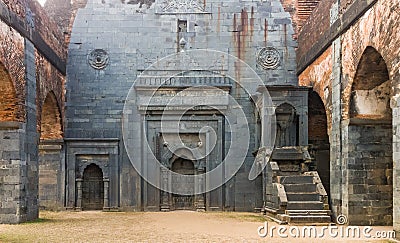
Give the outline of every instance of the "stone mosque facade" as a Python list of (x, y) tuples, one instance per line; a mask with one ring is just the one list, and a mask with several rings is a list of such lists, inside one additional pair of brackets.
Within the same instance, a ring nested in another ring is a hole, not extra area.
[(20, 223), (37, 218), (39, 209), (61, 210), (148, 211), (192, 210), (197, 211), (256, 211), (281, 223), (336, 223), (355, 225), (393, 225), (395, 231), (400, 230), (400, 195), (396, 189), (399, 174), (398, 103), (400, 75), (400, 14), (398, 1), (370, 0), (366, 1), (352, 0), (231, 0), (227, 1), (201, 0), (48, 0), (43, 7), (33, 0), (1, 0), (0, 5), (0, 182), (0, 223)]

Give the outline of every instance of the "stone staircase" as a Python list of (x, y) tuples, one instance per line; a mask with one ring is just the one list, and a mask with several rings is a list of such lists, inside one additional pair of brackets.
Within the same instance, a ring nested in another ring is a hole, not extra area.
[(287, 175), (281, 175), (277, 163), (271, 162), (272, 166), (270, 168), (273, 176), (273, 180), (271, 184), (267, 185), (267, 191), (265, 211), (266, 215), (281, 224), (326, 224), (331, 222), (331, 211), (329, 210), (328, 197), (317, 172), (316, 171)]
[[(304, 174), (305, 175), (285, 176), (279, 176), (278, 179), (284, 187), (287, 198), (287, 204), (285, 214), (280, 215), (282, 221), (285, 221), (289, 223), (327, 223), (331, 222), (330, 212), (327, 200), (322, 196), (321, 198), (321, 188), (318, 188), (319, 184), (315, 180), (316, 176)], [(313, 172), (305, 172), (309, 174)]]

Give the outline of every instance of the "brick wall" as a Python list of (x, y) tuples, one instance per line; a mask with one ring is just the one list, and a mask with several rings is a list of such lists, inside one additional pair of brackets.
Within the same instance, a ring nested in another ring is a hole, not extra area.
[[(11, 94), (3, 89), (13, 88), (15, 93), (15, 101), (12, 105), (12, 107), (8, 107), (8, 112), (4, 113), (0, 117), (0, 121), (21, 121), (25, 120), (25, 106), (24, 102), (25, 98), (25, 77), (24, 54), (24, 41), (22, 36), (17, 32), (0, 21), (0, 63), (3, 68), (1, 76), (2, 82), (2, 98), (7, 98), (3, 94)], [(10, 100), (8, 100), (8, 104), (11, 105)], [(9, 79), (11, 83), (8, 82)]]
[(48, 17), (44, 9), (35, 1), (30, 1), (29, 7), (31, 8), (31, 11), (35, 13), (35, 31), (37, 31), (50, 48), (60, 57), (65, 60), (67, 51), (66, 46), (64, 42), (64, 35), (62, 31), (58, 28), (57, 24)]
[[(42, 130), (41, 127), (42, 125), (49, 126), (55, 126), (60, 130), (56, 133), (59, 134), (62, 132), (62, 125), (64, 110), (64, 101), (65, 97), (64, 92), (65, 77), (53, 66), (49, 62), (46, 58), (43, 57), (37, 50), (35, 55), (37, 68), (36, 71), (38, 87), (38, 94), (37, 103), (38, 117), (42, 117), (43, 106), (47, 97), (51, 93), (55, 95), (55, 106), (58, 107), (58, 112), (61, 114), (58, 114), (60, 120), (59, 123), (54, 124), (52, 123), (47, 123), (41, 119), (38, 120), (38, 131)], [(60, 136), (50, 136), (52, 138), (60, 138)], [(54, 120), (50, 120), (50, 122), (54, 122)], [(48, 138), (49, 136), (44, 136)]]
[(26, 0), (1, 0), (12, 12), (16, 13), (19, 17), (24, 18), (25, 18), (26, 14)]
[(301, 59), (320, 39), (324, 37), (325, 32), (329, 31), (330, 25), (330, 10), (332, 6), (337, 0), (324, 0), (323, 4), (319, 4), (317, 8), (313, 11), (311, 17), (305, 22), (300, 31), (298, 39), (299, 47), (297, 50), (297, 56), (298, 64)]
[(307, 21), (309, 17), (313, 12), (314, 10), (318, 5), (321, 0), (297, 0), (296, 11), (296, 13), (297, 23), (298, 21), (297, 28), (299, 32)]
[(295, 39), (297, 39), (299, 33), (302, 27), (312, 13), (313, 11), (321, 0), (281, 0), (281, 2), (286, 12), (289, 12), (291, 16), (295, 33), (293, 37)]
[(340, 3), (340, 10), (339, 8), (340, 13), (342, 13), (346, 12), (346, 11), (351, 4), (357, 0), (341, 0)]

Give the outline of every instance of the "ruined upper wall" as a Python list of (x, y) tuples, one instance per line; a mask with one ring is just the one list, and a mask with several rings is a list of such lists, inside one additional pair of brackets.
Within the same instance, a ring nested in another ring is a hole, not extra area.
[(62, 31), (58, 27), (56, 23), (52, 20), (47, 15), (44, 9), (35, 1), (29, 1), (29, 7), (34, 14), (35, 26), (35, 31), (37, 31), (46, 43), (58, 56), (64, 60), (66, 59), (67, 48), (64, 41), (64, 35)]
[[(0, 0), (1, 8), (6, 11), (2, 11), (1, 18), (6, 20), (10, 24), (18, 31), (23, 35), (32, 40), (36, 46), (40, 46), (45, 48), (46, 44), (50, 52), (54, 52), (59, 58), (65, 61), (66, 57), (66, 46), (64, 42), (64, 37), (62, 32), (58, 27), (47, 15), (44, 10), (37, 1), (23, 0)], [(15, 17), (11, 16), (15, 14)]]
[(36, 94), (36, 99), (38, 123), (38, 128), (40, 128), (40, 117), (42, 104), (50, 91), (55, 93), (59, 109), (63, 112), (64, 94), (65, 72), (66, 47), (62, 33), (57, 26), (47, 15), (38, 2), (25, 0), (0, 0), (0, 64), (4, 66), (5, 72), (9, 75), (12, 82), (12, 88), (15, 92), (16, 99), (13, 105), (14, 112), (14, 117), (9, 119), (0, 116), (0, 121), (12, 120), (22, 122), (26, 121), (27, 109), (26, 110), (27, 88), (26, 81), (28, 77), (27, 72), (27, 59), (29, 55), (26, 49), (32, 43), (34, 47), (34, 52), (35, 70), (30, 70), (30, 72), (35, 74), (37, 87)]
[(293, 24), (293, 26), (295, 33), (293, 37), (295, 39), (297, 39), (299, 33), (302, 27), (309, 17), (315, 8), (321, 0), (280, 0), (286, 12), (289, 12), (292, 18)]
[(76, 16), (77, 10), (86, 6), (88, 0), (73, 0), (69, 1), (61, 0), (47, 0), (44, 6), (44, 8), (48, 16), (58, 25), (59, 29), (63, 32), (65, 39), (66, 45), (69, 45), (70, 36), (72, 28), (72, 24)]
[(302, 57), (317, 43), (319, 39), (324, 38), (325, 31), (329, 31), (330, 25), (330, 12), (333, 5), (337, 0), (323, 0), (312, 13), (303, 26), (299, 33), (298, 44), (299, 42), (299, 47), (297, 51), (297, 61), (299, 62)]
[(296, 52), (297, 66), (297, 73), (298, 75), (306, 69), (308, 65), (310, 65), (328, 48), (335, 39), (348, 30), (357, 19), (358, 19), (375, 4), (376, 4), (377, 0), (356, 0), (340, 1), (339, 5), (337, 0), (323, 0), (313, 12), (299, 34), (298, 42), (299, 46)]

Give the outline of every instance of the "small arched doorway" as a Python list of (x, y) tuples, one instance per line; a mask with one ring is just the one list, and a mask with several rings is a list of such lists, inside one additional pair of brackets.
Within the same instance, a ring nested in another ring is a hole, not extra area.
[(94, 164), (90, 164), (90, 165), (86, 167), (83, 173), (82, 194), (82, 210), (102, 210), (104, 203), (104, 190), (103, 173), (100, 167)]
[(298, 123), (299, 119), (295, 109), (293, 106), (287, 103), (279, 105), (276, 109), (276, 117), (277, 129), (275, 145), (276, 147), (295, 146), (299, 146), (299, 134), (298, 136), (299, 125)]
[[(176, 189), (184, 187), (186, 191), (191, 191), (194, 193), (191, 195), (183, 195), (173, 194), (172, 197), (173, 208), (176, 210), (195, 210), (195, 204), (194, 189), (195, 187), (194, 178), (190, 177), (185, 179), (184, 181), (180, 181), (178, 177), (172, 180), (172, 188), (174, 192)], [(177, 158), (172, 164), (171, 170), (176, 173), (183, 175), (195, 175), (195, 169), (193, 161), (186, 159), (181, 158)]]

